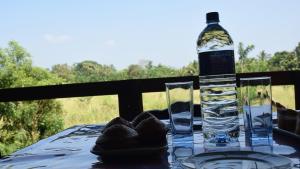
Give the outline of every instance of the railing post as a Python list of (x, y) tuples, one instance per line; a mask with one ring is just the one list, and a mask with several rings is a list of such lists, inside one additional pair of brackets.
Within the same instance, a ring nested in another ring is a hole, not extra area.
[(119, 89), (118, 95), (119, 111), (119, 115), (127, 120), (131, 120), (137, 115), (142, 112), (143, 112), (143, 108), (142, 95), (141, 91), (139, 89), (138, 84), (133, 82), (134, 81), (125, 81)]
[(299, 80), (300, 76), (300, 75), (296, 73), (293, 74), (295, 74), (293, 78), (294, 78), (295, 81), (294, 84), (295, 100), (295, 108), (296, 110), (300, 110), (300, 78)]

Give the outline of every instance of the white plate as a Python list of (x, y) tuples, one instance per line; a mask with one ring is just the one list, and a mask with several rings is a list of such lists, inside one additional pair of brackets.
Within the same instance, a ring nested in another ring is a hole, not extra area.
[(182, 167), (186, 169), (213, 169), (222, 168), (243, 169), (258, 169), (262, 168), (265, 169), (288, 169), (292, 167), (292, 162), (289, 158), (278, 155), (258, 152), (248, 151), (227, 151), (225, 152), (216, 152), (204, 153), (192, 156), (188, 158), (181, 161)]
[(102, 156), (145, 156), (157, 154), (164, 152), (168, 149), (168, 147), (167, 145), (160, 147), (143, 147), (133, 148), (117, 149), (105, 150), (98, 146), (94, 145), (91, 150), (91, 153)]

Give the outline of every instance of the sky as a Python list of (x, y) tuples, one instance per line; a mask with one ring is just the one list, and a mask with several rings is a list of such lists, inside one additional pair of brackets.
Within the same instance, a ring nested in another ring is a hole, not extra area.
[(43, 0), (0, 0), (0, 48), (5, 48), (10, 40), (16, 40), (31, 54), (34, 65), (50, 69), (53, 65), (66, 63), (70, 65), (86, 60), (93, 60), (101, 64), (112, 64), (118, 69), (122, 69), (131, 64), (137, 64), (144, 60), (151, 60), (155, 64), (162, 64), (174, 67), (181, 67), (197, 59), (196, 46), (196, 41), (200, 32), (206, 27), (205, 16), (207, 12), (215, 11), (219, 12), (221, 24), (230, 34), (234, 41), (236, 52), (238, 43), (242, 41), (245, 45), (254, 44), (256, 49), (249, 55), (256, 56), (262, 49), (271, 54), (283, 50), (292, 51), (300, 41), (300, 0), (242, 0), (206, 0), (125, 0)]

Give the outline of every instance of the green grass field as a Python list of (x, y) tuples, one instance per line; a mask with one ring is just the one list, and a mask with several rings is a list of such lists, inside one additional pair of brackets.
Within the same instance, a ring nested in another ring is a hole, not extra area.
[(62, 104), (64, 120), (64, 128), (67, 128), (74, 125), (81, 124), (95, 124), (104, 123), (112, 119), (113, 118), (118, 116), (118, 100), (117, 96), (111, 95), (107, 96), (85, 97), (76, 98), (56, 99), (59, 100)]
[[(118, 116), (118, 99), (116, 95), (111, 95), (107, 96), (84, 97), (78, 98), (56, 99), (62, 103), (64, 115), (65, 128), (75, 125), (80, 124), (94, 124), (105, 123), (113, 118)], [(295, 108), (294, 99), (294, 90), (293, 86), (273, 86), (272, 89), (272, 99), (277, 102), (279, 102), (286, 106), (286, 107), (294, 109)], [(151, 93), (143, 93), (143, 104), (144, 110), (161, 109), (167, 108), (166, 97), (165, 92), (155, 92)], [(194, 103), (200, 103), (199, 90), (194, 90)]]

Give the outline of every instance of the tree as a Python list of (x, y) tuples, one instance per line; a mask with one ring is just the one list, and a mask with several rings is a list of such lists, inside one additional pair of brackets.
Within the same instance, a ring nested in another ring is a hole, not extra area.
[(248, 45), (245, 49), (243, 44), (241, 41), (238, 46), (239, 61), (240, 60), (246, 59), (248, 58), (248, 54), (255, 48), (254, 45), (250, 44), (252, 45)]
[(295, 49), (295, 51), (294, 49), (297, 60), (297, 68), (299, 71), (300, 67), (300, 42), (298, 42), (298, 44)]
[(295, 49), (295, 53), (298, 59), (299, 61), (300, 59), (299, 60), (300, 57), (300, 42), (298, 42), (298, 44)]
[(116, 70), (113, 65), (101, 65), (94, 61), (87, 60), (82, 62), (81, 62), (74, 65), (73, 68), (73, 72), (75, 76), (75, 82), (88, 82), (103, 81), (112, 80), (115, 78)]
[[(0, 131), (1, 129), (0, 138), (0, 156), (6, 155), (18, 149), (33, 143), (40, 139), (54, 134), (63, 128), (63, 122), (61, 114), (62, 112), (61, 106), (57, 101), (51, 100), (41, 100), (37, 101), (12, 102), (4, 103), (0, 103)], [(5, 88), (20, 87), (40, 85), (53, 84), (61, 83), (61, 79), (44, 69), (32, 66), (31, 55), (15, 41), (8, 42), (8, 47), (4, 49), (0, 49), (0, 88)]]
[(269, 65), (271, 66), (273, 71), (276, 70), (276, 71), (281, 70), (295, 70), (299, 69), (299, 62), (296, 56), (295, 52), (291, 52), (284, 51), (280, 52), (276, 52), (273, 57), (269, 60)]
[(246, 63), (248, 58), (248, 54), (254, 49), (254, 45), (248, 45), (245, 49), (243, 44), (241, 41), (238, 46), (239, 61), (240, 63), (240, 72), (244, 72), (244, 68), (245, 64)]
[(260, 52), (257, 57), (259, 59), (256, 59), (255, 63), (256, 64), (252, 66), (255, 68), (254, 72), (265, 72), (270, 70), (269, 66), (268, 61), (271, 57), (269, 53), (268, 55), (264, 50)]
[(198, 75), (199, 73), (199, 66), (198, 61), (195, 60), (193, 61), (186, 66), (184, 66), (181, 70), (181, 75), (186, 76)]
[(57, 75), (59, 77), (63, 79), (67, 82), (74, 82), (75, 78), (75, 76), (72, 70), (72, 67), (67, 64), (57, 64), (52, 66), (51, 73), (53, 73)]
[(143, 78), (145, 76), (142, 76), (146, 73), (145, 72), (142, 66), (135, 64), (133, 64), (129, 66), (128, 69), (127, 74), (129, 79)]

